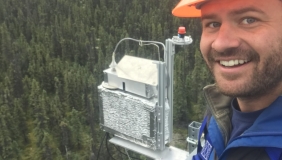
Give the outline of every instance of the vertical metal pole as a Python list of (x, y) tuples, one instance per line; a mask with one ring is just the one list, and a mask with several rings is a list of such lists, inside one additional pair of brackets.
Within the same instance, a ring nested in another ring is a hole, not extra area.
[(165, 147), (165, 63), (163, 62), (159, 62), (158, 65), (158, 98), (157, 115), (158, 130), (157, 133), (157, 147), (161, 150), (163, 150)]
[(192, 43), (193, 41), (191, 37), (189, 36), (190, 37), (185, 36), (184, 38), (180, 38), (177, 36), (173, 36), (173, 38), (171, 39), (167, 39), (166, 42), (166, 49), (165, 53), (166, 57), (165, 62), (167, 66), (168, 73), (169, 79), (168, 92), (167, 90), (168, 97), (168, 101), (170, 109), (169, 128), (170, 134), (169, 138), (169, 142), (171, 142), (173, 137), (173, 88), (174, 70), (174, 61), (175, 49), (175, 45), (188, 45)]
[(170, 109), (169, 128), (170, 135), (169, 138), (169, 142), (171, 142), (173, 137), (173, 78), (174, 66), (174, 62), (175, 46), (170, 39), (167, 39), (166, 42), (166, 61), (168, 73), (169, 78), (168, 93), (168, 101)]

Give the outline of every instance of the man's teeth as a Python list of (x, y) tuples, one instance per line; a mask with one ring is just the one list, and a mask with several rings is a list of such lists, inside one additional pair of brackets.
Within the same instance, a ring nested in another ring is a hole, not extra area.
[(246, 63), (248, 61), (246, 60), (231, 60), (229, 61), (220, 61), (220, 64), (224, 66), (229, 67), (237, 65)]

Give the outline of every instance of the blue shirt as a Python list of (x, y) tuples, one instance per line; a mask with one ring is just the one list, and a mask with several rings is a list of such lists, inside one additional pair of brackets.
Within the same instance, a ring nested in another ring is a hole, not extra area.
[(246, 130), (250, 127), (251, 127), (254, 122), (263, 111), (265, 109), (257, 110), (259, 111), (249, 112), (241, 112), (236, 98), (232, 100), (232, 112), (233, 110), (232, 117), (232, 126), (233, 126), (229, 142), (230, 142), (235, 138), (239, 136)]

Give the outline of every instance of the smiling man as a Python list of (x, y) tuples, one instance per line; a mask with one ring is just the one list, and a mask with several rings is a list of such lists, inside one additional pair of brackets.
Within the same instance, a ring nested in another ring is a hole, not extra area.
[(201, 18), (202, 24), (202, 33), (200, 47), (204, 60), (214, 76), (216, 83), (208, 86), (204, 88), (204, 92), (208, 105), (208, 113), (203, 122), (202, 128), (205, 132), (205, 136), (206, 142), (204, 147), (198, 146), (198, 154), (193, 158), (198, 159), (208, 159), (265, 160), (277, 160), (282, 159), (282, 97), (280, 96), (282, 93), (282, 2), (279, 0), (183, 0), (173, 9), (173, 14), (178, 17), (197, 17)]

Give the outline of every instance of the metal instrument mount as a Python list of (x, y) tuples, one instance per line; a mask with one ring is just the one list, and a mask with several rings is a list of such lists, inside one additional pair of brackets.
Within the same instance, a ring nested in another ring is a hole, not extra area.
[[(100, 105), (101, 105), (100, 110), (101, 111), (100, 118), (101, 128), (108, 132), (112, 132), (115, 136), (109, 140), (112, 143), (154, 159), (159, 160), (180, 160), (178, 159), (188, 160), (192, 158), (193, 152), (192, 154), (180, 149), (176, 148), (172, 146), (166, 146), (172, 141), (173, 135), (173, 80), (174, 64), (175, 46), (178, 45), (182, 46), (191, 44), (193, 41), (190, 36), (185, 36), (186, 31), (184, 27), (180, 27), (178, 31), (178, 36), (173, 36), (172, 38), (165, 41), (165, 45), (159, 42), (151, 41), (142, 41), (142, 43), (147, 42), (147, 44), (158, 44), (164, 46), (164, 62), (160, 61), (156, 61), (152, 62), (157, 66), (157, 81), (156, 98), (155, 109), (156, 121), (152, 122), (152, 120), (149, 122), (155, 124), (155, 128), (151, 129), (155, 132), (156, 138), (156, 144), (149, 143), (152, 147), (151, 148), (145, 145), (149, 142), (144, 143), (144, 139), (135, 143), (137, 139), (133, 137), (134, 138), (126, 139), (131, 136), (126, 136), (120, 131), (113, 131), (113, 129), (106, 125), (105, 119), (104, 119), (106, 111), (103, 110), (102, 98)], [(126, 93), (125, 80), (121, 81), (116, 78), (115, 72), (119, 70), (119, 67), (113, 69), (115, 70), (108, 69), (104, 71), (105, 77), (106, 77), (103, 83), (103, 85), (98, 87), (100, 93), (104, 92), (102, 88), (106, 86), (106, 88), (111, 89), (113, 88), (118, 89), (118, 88), (124, 91), (124, 96)], [(135, 91), (134, 87), (130, 90), (135, 94), (139, 95), (144, 95), (148, 97), (147, 91), (140, 93), (140, 89), (136, 90)], [(137, 82), (128, 81), (129, 84), (139, 84), (136, 86), (141, 86), (144, 84)], [(112, 84), (109, 79), (115, 79), (119, 83), (123, 85), (119, 85), (114, 83)], [(116, 66), (113, 53), (113, 61), (111, 65), (115, 67)], [(106, 94), (115, 94), (114, 91), (109, 90)], [(146, 83), (145, 88), (149, 88)], [(194, 143), (194, 140), (190, 141)]]

